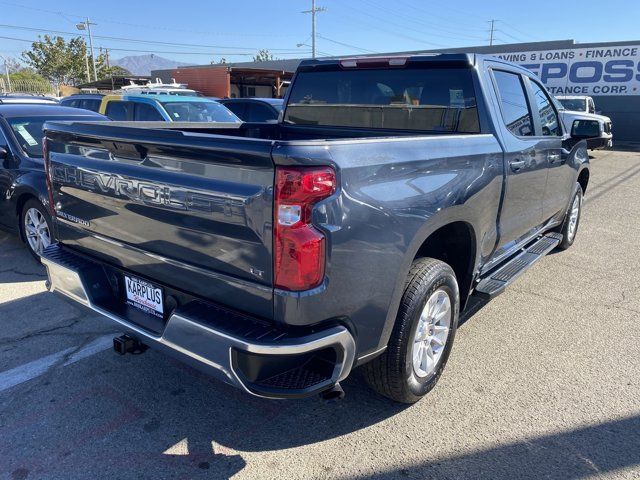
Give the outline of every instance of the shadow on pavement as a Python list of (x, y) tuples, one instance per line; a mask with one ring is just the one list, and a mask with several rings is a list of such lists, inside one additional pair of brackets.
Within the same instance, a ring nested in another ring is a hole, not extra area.
[[(381, 472), (364, 478), (371, 480), (395, 478), (448, 479), (467, 479), (490, 478), (494, 480), (531, 479), (580, 479), (590, 477), (600, 477), (605, 474), (640, 466), (640, 416), (633, 416), (582, 428), (565, 431), (464, 454), (436, 458), (431, 461), (400, 469)], [(640, 470), (636, 470), (636, 475), (628, 478), (639, 478)]]

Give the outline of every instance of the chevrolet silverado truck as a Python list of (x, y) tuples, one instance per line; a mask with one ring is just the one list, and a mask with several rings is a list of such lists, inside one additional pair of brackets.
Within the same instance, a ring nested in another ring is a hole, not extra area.
[(169, 353), (254, 395), (272, 398), (344, 395), (339, 384), (359, 365), (372, 388), (395, 401), (409, 403), (419, 400), (437, 383), (449, 356), (461, 313), (474, 302), (490, 300), (553, 248), (566, 249), (575, 241), (590, 168), (585, 139), (594, 134), (594, 124), (578, 121), (568, 133), (562, 125), (554, 102), (535, 75), (520, 67), (494, 58), (463, 54), (310, 60), (301, 63), (290, 86), (279, 123), (177, 124), (55, 122), (45, 125), (49, 204), (58, 241), (43, 252), (51, 289), (101, 314), (127, 333), (116, 339), (120, 353), (147, 346)]

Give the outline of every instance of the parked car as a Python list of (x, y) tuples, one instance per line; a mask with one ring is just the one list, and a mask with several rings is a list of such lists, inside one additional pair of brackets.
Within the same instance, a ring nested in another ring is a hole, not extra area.
[(77, 108), (81, 108), (95, 112), (99, 112), (101, 102), (104, 96), (103, 94), (95, 93), (93, 94), (75, 94), (61, 99), (60, 104), (64, 106), (72, 107)]
[(54, 98), (39, 95), (19, 94), (0, 94), (0, 105), (15, 104), (30, 104), (53, 105), (57, 105), (60, 103)]
[(613, 145), (612, 123), (610, 118), (596, 113), (596, 109), (592, 97), (586, 96), (557, 96), (556, 98), (562, 106), (561, 117), (568, 131), (576, 120), (594, 120), (598, 122), (600, 127), (600, 135), (596, 138), (588, 139), (588, 148), (594, 150), (594, 149), (611, 148)]
[(217, 100), (229, 109), (243, 121), (248, 122), (274, 122), (278, 120), (278, 117), (283, 108), (284, 100), (275, 98), (230, 98)]
[(51, 243), (52, 233), (43, 157), (42, 131), (44, 122), (48, 120), (74, 120), (91, 121), (108, 120), (103, 116), (90, 111), (58, 106), (31, 104), (0, 105), (0, 228), (18, 232), (31, 253), (38, 259), (43, 249)]
[[(326, 397), (342, 396), (339, 383), (361, 364), (372, 387), (395, 401), (415, 402), (431, 390), (439, 379), (451, 351), (460, 313), (472, 303), (496, 296), (551, 249), (568, 249), (575, 240), (590, 173), (585, 140), (596, 122), (579, 123), (566, 133), (552, 98), (534, 74), (514, 64), (490, 57), (454, 53), (412, 57), (327, 59), (302, 61), (292, 82), (280, 124), (205, 125), (192, 134), (192, 126), (135, 128), (128, 124), (47, 124), (48, 164), (59, 242), (44, 252), (51, 288), (99, 313), (128, 333), (114, 340), (118, 352), (139, 351), (141, 343), (159, 348), (256, 396), (292, 399), (318, 393)], [(81, 152), (68, 153), (73, 145), (101, 150), (110, 161), (96, 163)]]
[(596, 112), (595, 104), (593, 98), (589, 96), (560, 96), (555, 96), (558, 100), (566, 110), (584, 113), (595, 114), (600, 112)]
[(180, 122), (226, 122), (237, 123), (241, 120), (225, 107), (217, 102), (200, 97), (172, 95), (138, 94), (134, 95), (108, 95), (103, 98), (100, 108), (100, 112), (113, 120), (120, 121), (157, 121)]

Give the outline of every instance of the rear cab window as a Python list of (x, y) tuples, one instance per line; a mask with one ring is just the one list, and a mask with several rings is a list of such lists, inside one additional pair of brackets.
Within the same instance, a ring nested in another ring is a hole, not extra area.
[(480, 125), (471, 68), (443, 68), (410, 66), (405, 68), (373, 68), (331, 71), (299, 71), (291, 88), (283, 122), (289, 124), (378, 129), (411, 130), (425, 132), (460, 133), (480, 133)]

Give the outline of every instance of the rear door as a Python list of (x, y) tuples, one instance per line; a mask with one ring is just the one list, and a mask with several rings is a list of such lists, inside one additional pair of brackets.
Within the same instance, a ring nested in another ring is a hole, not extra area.
[(114, 121), (132, 121), (133, 119), (134, 103), (132, 102), (116, 100), (110, 100), (107, 104), (105, 112), (105, 115)]
[(506, 181), (504, 197), (499, 222), (500, 238), (496, 255), (509, 251), (540, 228), (543, 221), (543, 205), (547, 176), (547, 162), (544, 153), (546, 145), (536, 134), (536, 126), (527, 94), (525, 78), (518, 72), (498, 64), (491, 69), (495, 90), (502, 122), (497, 122), (497, 126), (502, 132), (502, 136), (505, 147), (505, 163)]

